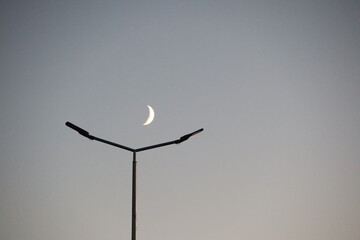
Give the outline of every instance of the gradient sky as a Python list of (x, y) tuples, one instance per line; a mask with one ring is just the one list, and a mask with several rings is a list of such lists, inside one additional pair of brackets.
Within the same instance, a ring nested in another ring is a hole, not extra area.
[[(196, 1), (12, 1), (0, 3), (0, 239), (5, 240), (103, 240), (130, 239), (131, 197), (131, 153), (96, 142), (89, 141), (65, 126), (65, 121), (71, 121), (97, 136), (135, 148), (173, 140), (196, 129), (205, 128), (204, 132), (177, 146), (170, 146), (138, 154), (138, 239), (155, 240), (219, 240), (355, 240), (360, 239), (360, 7), (359, 1), (292, 0)], [(142, 126), (147, 116), (147, 103), (153, 107), (156, 115), (154, 122), (146, 127)]]

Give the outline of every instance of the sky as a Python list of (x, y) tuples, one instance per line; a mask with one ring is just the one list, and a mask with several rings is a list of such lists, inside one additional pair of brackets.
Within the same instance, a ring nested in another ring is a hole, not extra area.
[[(130, 239), (131, 213), (131, 153), (83, 137), (64, 125), (69, 121), (87, 130), (93, 135), (133, 148), (137, 148), (173, 140), (200, 128), (205, 130), (184, 143), (138, 153), (137, 238), (150, 240), (217, 239), (238, 240), (353, 240), (360, 239), (360, 28), (360, 1), (310, 0), (272, 0), (176, 1), (172, 0), (134, 1), (32, 1), (4, 0), (0, 4), (0, 237), (4, 240), (99, 240)], [(150, 125), (143, 126), (148, 114), (147, 105), (154, 107), (155, 119)]]

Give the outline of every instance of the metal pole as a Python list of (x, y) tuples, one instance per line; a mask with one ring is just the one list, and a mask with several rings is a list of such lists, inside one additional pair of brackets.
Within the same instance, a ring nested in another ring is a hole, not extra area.
[(136, 240), (136, 162), (136, 153), (134, 150), (133, 154), (133, 158), (132, 173), (132, 222), (131, 229), (132, 227), (131, 236), (131, 240)]

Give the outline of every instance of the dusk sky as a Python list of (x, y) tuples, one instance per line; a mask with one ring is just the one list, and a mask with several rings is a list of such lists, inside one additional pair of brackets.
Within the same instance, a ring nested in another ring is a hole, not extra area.
[[(0, 4), (0, 240), (107, 240), (130, 239), (131, 215), (131, 153), (83, 137), (64, 125), (69, 121), (87, 130), (93, 135), (134, 148), (170, 141), (200, 128), (205, 130), (184, 143), (138, 153), (137, 240), (356, 240), (360, 238), (360, 2), (347, 0), (281, 0), (163, 1), (93, 1), (89, 0), (59, 1), (5, 1)], [(143, 126), (148, 114), (147, 104), (154, 108), (155, 118), (151, 124)]]

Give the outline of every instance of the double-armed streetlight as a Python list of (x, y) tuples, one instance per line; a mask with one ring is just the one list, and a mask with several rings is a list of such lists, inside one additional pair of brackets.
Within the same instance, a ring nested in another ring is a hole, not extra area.
[(131, 232), (131, 240), (136, 240), (136, 162), (137, 164), (136, 157), (136, 153), (139, 152), (156, 148), (174, 144), (179, 144), (187, 140), (191, 137), (203, 131), (203, 128), (193, 132), (185, 135), (176, 140), (166, 142), (135, 149), (122, 145), (103, 139), (97, 137), (89, 134), (89, 132), (69, 122), (66, 122), (65, 125), (76, 131), (81, 135), (91, 140), (94, 140), (110, 145), (129, 151), (133, 153), (132, 170), (132, 209)]

